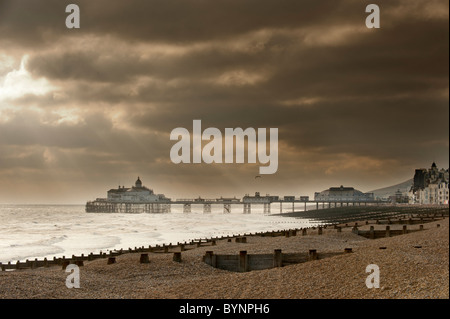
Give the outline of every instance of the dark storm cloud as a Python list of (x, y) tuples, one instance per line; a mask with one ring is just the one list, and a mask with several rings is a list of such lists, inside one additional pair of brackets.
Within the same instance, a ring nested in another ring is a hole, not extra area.
[[(165, 1), (144, 1), (140, 0), (128, 1), (85, 1), (75, 1), (81, 10), (83, 27), (78, 31), (82, 34), (114, 34), (124, 38), (128, 41), (146, 41), (185, 42), (206, 40), (216, 37), (226, 37), (247, 32), (256, 29), (276, 27), (295, 27), (300, 21), (304, 26), (323, 22), (332, 22), (340, 13), (344, 13), (346, 9), (341, 7), (345, 1), (335, 1), (319, 2), (311, 0), (298, 1), (290, 0), (268, 1), (250, 0), (242, 1), (238, 0), (194, 1), (179, 0)], [(65, 8), (71, 1), (48, 0), (39, 2), (26, 0), (4, 1), (0, 5), (1, 10), (0, 21), (0, 30), (10, 41), (27, 45), (46, 45), (62, 36), (68, 36), (64, 24), (66, 15)]]
[[(365, 19), (361, 15), (369, 1), (349, 0), (321, 1), (309, 0), (292, 0), (264, 1), (258, 0), (217, 0), (213, 1), (203, 0), (198, 1), (180, 0), (163, 1), (157, 0), (108, 1), (104, 0), (91, 1), (87, 0), (70, 1), (52, 0), (37, 1), (25, 0), (1, 0), (0, 5), (0, 31), (5, 39), (16, 45), (46, 46), (69, 35), (64, 23), (66, 18), (65, 7), (72, 2), (80, 6), (82, 18), (82, 28), (74, 31), (81, 35), (92, 34), (108, 35), (112, 34), (131, 42), (138, 41), (185, 43), (196, 41), (206, 41), (212, 38), (226, 38), (251, 31), (270, 28), (290, 28), (315, 26), (338, 25), (359, 23)], [(376, 2), (386, 13), (386, 18), (390, 18), (394, 14), (410, 21), (433, 20), (436, 10), (444, 10), (449, 4), (442, 0), (428, 1), (395, 1), (381, 0)], [(397, 16), (395, 20), (382, 19), (386, 26), (394, 24), (399, 20)]]
[[(90, 150), (97, 154), (105, 154), (111, 156), (110, 161), (137, 161), (145, 155), (146, 160), (153, 161), (160, 157), (165, 156), (166, 152), (162, 153), (162, 138), (152, 133), (140, 132), (138, 137), (129, 132), (120, 129), (114, 128), (110, 120), (105, 114), (97, 113), (91, 113), (85, 116), (81, 123), (58, 123), (61, 118), (56, 115), (45, 115), (46, 120), (54, 119), (51, 123), (42, 123), (43, 116), (32, 111), (24, 111), (17, 114), (12, 114), (8, 122), (0, 126), (0, 146), (12, 145), (25, 147), (39, 145), (43, 147), (55, 148), (64, 150), (69, 149), (73, 149)], [(148, 152), (149, 147), (154, 151)], [(146, 141), (144, 145), (141, 141)]]
[[(180, 126), (191, 129), (193, 119), (201, 119), (204, 127), (275, 127), (279, 128), (280, 150), (279, 174), (265, 178), (267, 190), (272, 193), (271, 185), (296, 185), (295, 180), (308, 180), (309, 187), (350, 182), (366, 184), (391, 176), (399, 182), (411, 177), (405, 168), (411, 169), (433, 160), (441, 161), (440, 166), (448, 166), (448, 74), (448, 1), (376, 1), (382, 11), (381, 30), (365, 29), (365, 6), (373, 1), (346, 0), (320, 1), (258, 1), (254, 0), (176, 1), (0, 1), (0, 56), (14, 56), (14, 64), (0, 63), (0, 80), (15, 68), (23, 55), (28, 55), (25, 65), (32, 79), (44, 78), (55, 87), (43, 93), (10, 94), (0, 101), (11, 108), (0, 111), (0, 145), (9, 152), (0, 159), (0, 172), (6, 174), (15, 168), (41, 170), (53, 168), (61, 173), (79, 171), (81, 176), (98, 176), (98, 186), (143, 171), (156, 178), (161, 187), (172, 192), (186, 192), (184, 185), (197, 180), (196, 192), (211, 190), (215, 179), (220, 179), (223, 183), (216, 193), (245, 184), (241, 180), (252, 178), (258, 167), (249, 165), (175, 165), (169, 162), (170, 130)], [(81, 8), (81, 30), (65, 29), (65, 5), (74, 2)], [(74, 118), (63, 113), (73, 112)], [(35, 183), (42, 174), (36, 173)]]

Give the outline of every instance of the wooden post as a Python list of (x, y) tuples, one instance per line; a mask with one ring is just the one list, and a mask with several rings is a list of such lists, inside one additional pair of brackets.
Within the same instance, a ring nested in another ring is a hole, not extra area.
[(216, 268), (216, 263), (215, 265), (216, 258), (212, 258), (215, 257), (213, 251), (206, 251), (205, 254), (204, 259), (203, 261), (207, 264), (211, 266)]
[(274, 252), (274, 267), (282, 267), (282, 250), (280, 249), (275, 249)]
[(307, 230), (308, 229), (304, 228), (302, 230), (302, 236), (306, 236), (307, 234)]
[(390, 237), (390, 226), (386, 226), (385, 238), (386, 237)]
[(419, 228), (419, 230), (422, 230), (420, 231), (424, 230), (424, 226), (422, 225), (420, 225)]
[(150, 263), (148, 254), (141, 254), (140, 257), (140, 263)]
[(182, 261), (181, 258), (181, 252), (174, 252), (173, 259), (173, 261), (177, 262), (181, 262)]
[(322, 227), (319, 226), (318, 229), (318, 235), (322, 235)]
[(374, 226), (370, 226), (369, 234), (369, 238), (371, 239), (375, 239), (375, 237)]
[(240, 251), (239, 256), (239, 264), (238, 266), (239, 272), (246, 272), (247, 270), (247, 266), (248, 260), (247, 251)]
[(338, 233), (342, 232), (342, 228), (339, 226), (336, 227)]
[(403, 226), (402, 230), (403, 234), (407, 234), (407, 225), (403, 225)]
[(66, 268), (70, 263), (68, 260), (63, 259), (62, 264), (62, 270), (65, 270)]
[(310, 262), (312, 260), (317, 260), (318, 258), (317, 251), (315, 249), (311, 249), (310, 251), (309, 249), (309, 258)]

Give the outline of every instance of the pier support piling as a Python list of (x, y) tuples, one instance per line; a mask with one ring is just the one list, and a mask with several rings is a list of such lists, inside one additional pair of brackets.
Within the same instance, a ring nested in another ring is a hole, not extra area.
[(228, 214), (231, 213), (231, 204), (224, 204), (223, 208), (223, 212), (224, 214)]
[(203, 207), (203, 213), (211, 213), (211, 204), (204, 204)]
[(183, 204), (183, 213), (191, 213), (191, 204), (187, 203)]
[(263, 209), (263, 213), (266, 214), (270, 214), (271, 210), (270, 212), (270, 203), (265, 203), (262, 205), (264, 205)]

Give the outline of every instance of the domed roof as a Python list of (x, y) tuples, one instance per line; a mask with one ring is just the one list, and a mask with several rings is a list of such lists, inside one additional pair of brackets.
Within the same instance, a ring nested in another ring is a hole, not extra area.
[(141, 182), (140, 178), (139, 176), (135, 183), (135, 187), (142, 187), (142, 180)]

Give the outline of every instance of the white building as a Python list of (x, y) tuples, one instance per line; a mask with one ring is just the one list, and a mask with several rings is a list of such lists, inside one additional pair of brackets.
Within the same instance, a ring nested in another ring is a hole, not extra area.
[(440, 204), (449, 204), (449, 184), (446, 182), (442, 182), (444, 183), (440, 183), (438, 187), (438, 200)]
[(112, 202), (135, 203), (167, 202), (171, 200), (167, 198), (162, 194), (154, 194), (153, 190), (150, 189), (142, 185), (140, 178), (138, 177), (137, 182), (136, 180), (135, 185), (130, 188), (125, 188), (124, 186), (120, 186), (116, 189), (112, 189), (107, 192), (107, 201)]
[(430, 184), (426, 187), (415, 192), (415, 203), (422, 204), (449, 204), (449, 187), (448, 182), (441, 182), (437, 184)]

